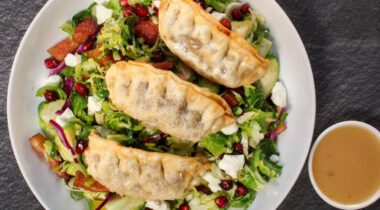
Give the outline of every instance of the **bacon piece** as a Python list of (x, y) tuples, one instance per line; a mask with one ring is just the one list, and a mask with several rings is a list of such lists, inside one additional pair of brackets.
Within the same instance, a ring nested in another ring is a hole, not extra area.
[(95, 48), (86, 52), (87, 53), (87, 57), (90, 58), (96, 59), (100, 57), (101, 53), (100, 48), (99, 46)]
[(83, 20), (83, 21), (78, 24), (73, 35), (73, 40), (78, 43), (85, 43), (88, 38), (98, 30), (98, 26), (96, 21), (90, 17)]
[(174, 66), (175, 64), (173, 62), (169, 61), (166, 60), (166, 61), (155, 63), (151, 64), (155, 67), (163, 70), (171, 70)]
[(95, 181), (91, 183), (87, 183), (91, 181), (91, 180), (89, 177), (85, 177), (82, 172), (78, 170), (77, 172), (76, 170), (76, 175), (74, 183), (75, 188), (76, 187), (81, 188), (95, 192), (109, 192), (109, 190), (101, 184), (99, 182)]
[(275, 131), (276, 136), (280, 135), (281, 133), (285, 131), (287, 127), (285, 123), (283, 123), (277, 127)]
[[(42, 134), (38, 133), (30, 138), (29, 141), (29, 142), (33, 149), (38, 155), (43, 156), (44, 152), (44, 143), (46, 140), (46, 139)], [(49, 166), (52, 171), (56, 173), (57, 176), (66, 180), (70, 178), (70, 175), (64, 172), (59, 171), (57, 172), (54, 171), (58, 171), (53, 169), (56, 169), (60, 170), (62, 166), (62, 162), (52, 159), (50, 160), (48, 160), (48, 162)]]
[(52, 47), (48, 49), (48, 51), (55, 59), (59, 61), (63, 61), (67, 54), (74, 52), (78, 48), (80, 44), (73, 41), (69, 38), (66, 38)]
[(106, 55), (102, 57), (103, 58), (98, 59), (98, 62), (101, 67), (102, 65), (102, 67), (112, 63), (114, 63), (113, 57), (110, 55)]
[(100, 48), (100, 46), (96, 46), (98, 47), (94, 49), (87, 52), (87, 56), (88, 58), (92, 58), (96, 60), (99, 64), (100, 66), (104, 66), (111, 63), (114, 63), (113, 57), (110, 55), (104, 55), (103, 57), (99, 57), (102, 55)]
[(43, 156), (44, 152), (44, 143), (46, 140), (46, 139), (42, 134), (38, 133), (37, 133), (29, 139), (29, 142), (33, 150), (39, 155)]
[(230, 90), (226, 92), (222, 95), (222, 96), (224, 100), (228, 103), (231, 108), (235, 107), (235, 106), (239, 105), (239, 101), (236, 98), (234, 93)]
[(57, 176), (65, 180), (68, 180), (71, 176), (68, 174), (64, 172), (60, 171), (59, 171), (62, 167), (62, 162), (60, 161), (54, 160), (54, 159), (49, 161), (49, 166), (51, 170), (55, 173), (56, 173)]
[(159, 33), (158, 28), (158, 26), (151, 21), (149, 20), (141, 20), (136, 24), (134, 29), (137, 36), (142, 38), (146, 43), (150, 45), (154, 45), (157, 39)]

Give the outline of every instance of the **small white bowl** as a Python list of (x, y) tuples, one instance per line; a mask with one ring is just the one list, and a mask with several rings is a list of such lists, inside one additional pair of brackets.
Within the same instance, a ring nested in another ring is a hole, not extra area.
[(355, 121), (345, 121), (333, 125), (328, 128), (321, 133), (313, 145), (309, 156), (308, 165), (308, 169), (309, 175), (312, 185), (314, 189), (321, 198), (327, 203), (334, 207), (341, 209), (345, 209), (349, 210), (356, 209), (360, 209), (369, 206), (380, 198), (380, 190), (379, 190), (366, 200), (356, 204), (345, 204), (339, 203), (331, 199), (322, 192), (316, 182), (314, 176), (312, 169), (312, 164), (314, 156), (315, 151), (321, 140), (329, 133), (337, 128), (347, 126), (354, 126), (363, 128), (379, 137), (378, 139), (380, 142), (380, 133), (377, 129), (370, 125), (363, 122)]

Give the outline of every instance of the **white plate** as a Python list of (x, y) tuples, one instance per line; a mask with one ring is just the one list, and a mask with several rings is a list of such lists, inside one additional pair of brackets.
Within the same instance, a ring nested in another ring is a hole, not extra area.
[[(73, 201), (64, 185), (49, 169), (46, 163), (34, 153), (28, 143), (29, 137), (40, 131), (37, 121), (37, 107), (40, 101), (35, 96), (36, 90), (41, 86), (41, 82), (47, 77), (48, 71), (44, 68), (43, 60), (49, 56), (45, 50), (67, 35), (58, 28), (62, 23), (70, 18), (77, 12), (87, 7), (92, 2), (88, 0), (50, 0), (37, 15), (27, 31), (18, 50), (14, 61), (9, 83), (7, 107), (8, 123), (12, 146), (17, 162), (26, 181), (37, 198), (46, 209), (64, 210), (69, 209), (74, 210), (87, 208), (86, 203)], [(310, 64), (303, 44), (296, 30), (284, 12), (274, 0), (251, 0), (251, 5), (265, 17), (274, 39), (274, 46), (280, 60), (280, 77), (288, 90), (289, 116), (287, 122), (288, 129), (279, 139), (279, 148), (281, 155), (280, 159), (284, 166), (282, 175), (259, 192), (255, 201), (250, 209), (261, 210), (275, 209), (282, 201), (291, 189), (300, 173), (306, 159), (313, 133), (315, 117), (315, 88)]]

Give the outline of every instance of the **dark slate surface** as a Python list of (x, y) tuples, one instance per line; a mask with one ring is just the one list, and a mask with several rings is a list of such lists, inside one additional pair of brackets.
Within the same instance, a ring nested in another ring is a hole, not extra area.
[[(351, 0), (328, 1), (324, 0), (277, 0), (293, 22), (301, 36), (308, 52), (312, 66), (317, 90), (317, 114), (315, 136), (320, 133), (331, 124), (345, 120), (359, 120), (367, 122), (380, 129), (380, 16), (380, 0), (363, 0), (359, 1)], [(0, 129), (3, 137), (0, 142), (0, 209), (43, 209), (26, 184), (19, 170), (13, 155), (8, 134), (6, 111), (6, 100), (8, 80), (13, 59), (20, 41), (28, 26), (46, 0), (23, 1), (19, 0), (0, 1), (0, 114)], [(278, 209), (332, 209), (319, 198), (312, 188), (308, 178), (307, 169), (305, 166), (301, 175), (290, 193)], [(368, 208), (369, 209), (380, 209), (380, 200)]]

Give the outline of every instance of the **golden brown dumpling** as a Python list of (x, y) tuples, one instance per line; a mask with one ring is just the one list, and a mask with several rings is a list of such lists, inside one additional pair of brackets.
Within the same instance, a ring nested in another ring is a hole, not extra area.
[(159, 31), (161, 37), (171, 51), (198, 73), (211, 80), (227, 87), (234, 88), (251, 84), (261, 78), (267, 72), (268, 62), (259, 56), (255, 49), (241, 36), (227, 29), (201, 7), (192, 0), (162, 0), (160, 5), (159, 14)]
[(123, 196), (127, 195), (134, 197), (143, 198), (149, 200), (171, 200), (183, 198), (186, 192), (192, 187), (200, 183), (201, 176), (212, 167), (207, 160), (197, 157), (183, 157), (165, 153), (149, 152), (143, 150), (122, 146), (114, 141), (105, 139), (93, 133), (89, 137), (89, 145), (84, 154), (85, 160), (88, 165), (87, 171), (94, 179), (106, 187), (111, 191)]
[(140, 63), (130, 61), (128, 62), (119, 62), (111, 66), (106, 75), (106, 83), (110, 94), (109, 96), (113, 104), (120, 110), (140, 121), (146, 126), (156, 128), (167, 134), (186, 140), (197, 142), (203, 137), (216, 132), (234, 123), (235, 119), (231, 110), (227, 103), (219, 96), (195, 85), (186, 81), (182, 80), (170, 71), (159, 70), (148, 64)]

